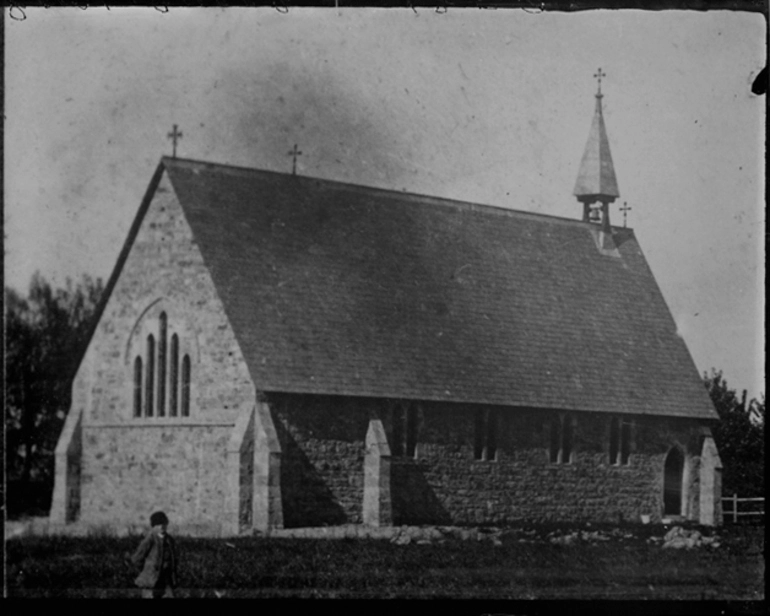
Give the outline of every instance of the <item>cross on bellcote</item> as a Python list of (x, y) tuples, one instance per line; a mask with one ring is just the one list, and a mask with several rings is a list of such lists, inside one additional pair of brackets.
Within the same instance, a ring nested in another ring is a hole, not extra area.
[(626, 227), (626, 222), (627, 212), (633, 209), (626, 204), (628, 203), (624, 201), (623, 205), (624, 206), (618, 209), (623, 212), (623, 220), (624, 224), (623, 225), (625, 229)]
[(182, 132), (177, 130), (178, 126), (174, 123), (172, 131), (168, 133), (167, 138), (171, 139), (173, 144), (173, 158), (176, 158), (176, 153), (177, 143), (178, 139), (181, 139), (183, 135)]
[(293, 165), (292, 174), (296, 176), (296, 167), (297, 157), (298, 155), (302, 155), (302, 152), (297, 150), (297, 144), (295, 144), (293, 148), (293, 150), (289, 151), (288, 154), (289, 155), (293, 156)]

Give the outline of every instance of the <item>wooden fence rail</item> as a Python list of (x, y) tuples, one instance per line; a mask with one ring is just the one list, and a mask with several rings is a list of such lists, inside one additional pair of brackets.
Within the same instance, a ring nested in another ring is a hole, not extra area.
[[(722, 496), (722, 505), (723, 517), (731, 516), (733, 524), (738, 522), (738, 516), (764, 516), (764, 507), (765, 497), (744, 498), (738, 498), (737, 493), (730, 497)], [(739, 511), (738, 508), (739, 503), (760, 503), (761, 510), (755, 510), (757, 509)], [(732, 507), (729, 509), (725, 508), (727, 503), (732, 503)]]

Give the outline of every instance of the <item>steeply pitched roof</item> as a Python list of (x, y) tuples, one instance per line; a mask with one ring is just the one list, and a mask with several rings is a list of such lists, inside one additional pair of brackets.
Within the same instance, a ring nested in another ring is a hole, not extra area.
[(435, 400), (711, 418), (715, 412), (631, 230), (613, 229), (620, 257), (600, 254), (589, 223), (284, 174), (165, 158), (163, 162), (213, 279), (257, 387), (262, 390)]
[(573, 194), (581, 201), (586, 199), (590, 201), (603, 200), (614, 201), (619, 195), (618, 187), (609, 147), (609, 142), (603, 118), (601, 99), (602, 95), (597, 93), (595, 112), (585, 150), (580, 165), (578, 176)]

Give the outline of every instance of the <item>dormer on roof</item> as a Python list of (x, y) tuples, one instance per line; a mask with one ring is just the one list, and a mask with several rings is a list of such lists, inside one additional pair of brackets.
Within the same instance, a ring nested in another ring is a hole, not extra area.
[[(596, 103), (595, 112), (573, 193), (584, 206), (583, 221), (600, 223), (605, 232), (610, 232), (609, 214), (608, 205), (620, 197), (610, 151), (609, 142), (603, 118), (602, 107), (601, 79), (605, 75), (600, 68), (594, 76), (598, 79), (598, 91), (596, 95)], [(591, 206), (596, 203), (600, 204), (592, 208)]]

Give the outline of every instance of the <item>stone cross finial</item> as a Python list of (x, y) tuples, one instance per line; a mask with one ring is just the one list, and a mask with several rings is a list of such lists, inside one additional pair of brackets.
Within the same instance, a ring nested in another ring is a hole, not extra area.
[(182, 132), (177, 130), (177, 125), (175, 123), (172, 131), (168, 133), (167, 138), (171, 139), (173, 144), (173, 158), (176, 158), (176, 151), (178, 139), (181, 139), (183, 135)]
[(601, 91), (601, 81), (603, 77), (606, 77), (606, 73), (603, 72), (601, 68), (599, 68), (597, 72), (593, 75), (598, 81), (598, 88), (597, 97), (601, 97), (602, 96)]
[(293, 157), (293, 167), (292, 174), (296, 176), (296, 167), (297, 157), (298, 155), (302, 155), (302, 152), (297, 150), (297, 144), (295, 144), (292, 150), (288, 152), (288, 155), (292, 155)]

